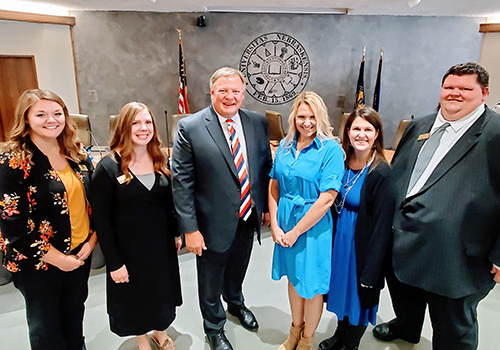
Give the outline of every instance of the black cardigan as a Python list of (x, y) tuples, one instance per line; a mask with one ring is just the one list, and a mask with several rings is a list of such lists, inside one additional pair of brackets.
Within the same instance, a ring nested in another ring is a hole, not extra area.
[[(388, 248), (391, 242), (392, 232), (392, 226), (395, 204), (395, 190), (391, 167), (384, 162), (380, 162), (374, 168), (370, 169), (364, 180), (361, 191), (360, 205), (355, 228), (355, 246), (357, 269), (357, 275), (358, 283), (372, 287), (379, 292), (384, 286), (384, 277), (383, 268), (387, 253)], [(333, 209), (334, 226), (335, 228), (338, 215)], [(336, 200), (340, 200), (339, 195)]]
[[(27, 145), (32, 154), (31, 164), (19, 154), (10, 152), (0, 154), (0, 248), (4, 253), (4, 266), (11, 272), (16, 272), (24, 268), (28, 269), (47, 270), (47, 263), (40, 260), (51, 246), (66, 254), (70, 253), (71, 239), (71, 227), (65, 187), (57, 174), (51, 166), (47, 158), (28, 137)], [(90, 178), (93, 168), (91, 162), (88, 158), (80, 163), (68, 160), (69, 165), (83, 184), (88, 204), (90, 199), (89, 194)], [(94, 225), (91, 219), (91, 232)]]

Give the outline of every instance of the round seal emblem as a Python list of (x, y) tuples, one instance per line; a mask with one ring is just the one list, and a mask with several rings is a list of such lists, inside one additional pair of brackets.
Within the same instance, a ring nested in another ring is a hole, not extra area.
[(310, 62), (306, 51), (300, 42), (289, 35), (281, 33), (270, 33), (259, 36), (255, 39), (246, 47), (240, 61), (240, 69), (247, 78), (246, 89), (249, 94), (257, 100), (266, 104), (276, 105), (285, 103), (294, 99), (305, 87), (310, 75)]

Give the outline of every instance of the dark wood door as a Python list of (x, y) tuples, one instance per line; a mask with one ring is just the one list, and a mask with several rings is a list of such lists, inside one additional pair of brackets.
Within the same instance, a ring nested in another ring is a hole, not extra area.
[(6, 134), (12, 126), (16, 104), (19, 97), (25, 90), (30, 89), (38, 88), (38, 84), (34, 56), (22, 56), (0, 55), (0, 140), (4, 141)]

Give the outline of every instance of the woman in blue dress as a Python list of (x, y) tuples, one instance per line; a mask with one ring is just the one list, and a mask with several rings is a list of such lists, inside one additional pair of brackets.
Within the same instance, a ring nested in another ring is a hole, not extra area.
[(333, 336), (321, 342), (319, 346), (319, 350), (357, 350), (362, 336), (366, 329), (368, 322), (375, 324), (380, 291), (383, 287), (383, 268), (387, 250), (390, 242), (395, 199), (391, 169), (385, 159), (383, 152), (383, 133), (381, 119), (377, 112), (368, 106), (354, 111), (347, 119), (342, 141), (342, 146), (346, 154), (345, 165), (346, 169), (343, 177), (341, 191), (334, 204), (336, 225), (332, 257), (332, 276), (330, 280), (330, 290), (327, 296), (327, 310), (334, 312), (339, 320), (337, 330)]
[(343, 153), (340, 146), (332, 137), (326, 106), (320, 96), (313, 92), (302, 92), (295, 100), (289, 119), (289, 129), (287, 137), (280, 142), (270, 176), (269, 207), (273, 239), (275, 243), (272, 272), (272, 279), (277, 280), (286, 275), (288, 279), (288, 291), (292, 317), (292, 323), (288, 339), (280, 346), (278, 350), (301, 350), (312, 349), (314, 342), (314, 333), (321, 317), (323, 305), (323, 294), (328, 293), (331, 267), (332, 218), (330, 209), (340, 188), (343, 171)]

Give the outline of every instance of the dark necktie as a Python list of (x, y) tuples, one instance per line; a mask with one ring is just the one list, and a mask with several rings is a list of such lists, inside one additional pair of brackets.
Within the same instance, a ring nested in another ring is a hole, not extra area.
[(418, 157), (411, 175), (409, 184), (407, 192), (410, 192), (424, 171), (427, 167), (435, 152), (440, 143), (442, 137), (446, 128), (450, 126), (450, 123), (445, 123), (435, 130), (435, 131), (424, 144), (423, 148)]

